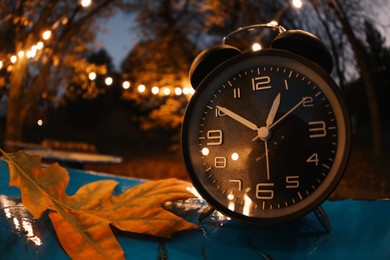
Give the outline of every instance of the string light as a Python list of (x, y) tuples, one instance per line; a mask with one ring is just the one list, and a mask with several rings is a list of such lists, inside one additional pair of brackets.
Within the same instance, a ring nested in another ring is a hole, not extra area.
[(178, 96), (180, 96), (182, 93), (183, 92), (181, 88), (180, 87), (176, 87), (175, 90), (175, 94)]
[(95, 80), (97, 75), (96, 74), (95, 72), (90, 72), (88, 76), (90, 80)]
[(112, 77), (106, 77), (105, 80), (105, 84), (108, 86), (112, 85), (113, 81)]
[(92, 1), (90, 0), (81, 0), (80, 5), (81, 3), (81, 6), (85, 8), (85, 7), (89, 7), (91, 5)]
[(153, 86), (151, 90), (152, 94), (157, 95), (159, 92), (159, 87), (155, 86)]
[(51, 35), (52, 34), (50, 30), (47, 30), (43, 32), (42, 37), (45, 41), (46, 40), (50, 39)]
[[(43, 41), (39, 41), (30, 47), (30, 49), (18, 51), (16, 55), (11, 55), (8, 62), (14, 64), (20, 59), (25, 57), (29, 59), (35, 58), (39, 51), (43, 49), (45, 45)], [(190, 87), (186, 87), (182, 88), (180, 87), (172, 88), (166, 87), (162, 89), (162, 94), (166, 96), (170, 95), (174, 95), (178, 96), (183, 95), (192, 95), (195, 91)], [(52, 30), (46, 30), (41, 34), (42, 40), (47, 41), (52, 37)], [(128, 90), (132, 84), (128, 80), (122, 81), (122, 87), (124, 90)], [(108, 76), (105, 79), (104, 83), (108, 86), (112, 85), (114, 80), (112, 77)], [(160, 88), (157, 86), (153, 86), (151, 89), (151, 93), (155, 95), (160, 94)], [(86, 7), (88, 6), (93, 2), (90, 0), (84, 0), (80, 1), (80, 6)], [(139, 93), (144, 93), (147, 89), (144, 84), (140, 84), (137, 89)], [(88, 73), (88, 78), (92, 81), (97, 78), (97, 73), (95, 72)], [(0, 60), (0, 69), (7, 65), (7, 61)], [(43, 121), (40, 119), (36, 122), (39, 126), (43, 125)], [(12, 66), (7, 68), (12, 70)]]
[(164, 88), (163, 90), (163, 94), (167, 96), (168, 95), (169, 95), (171, 91), (170, 90), (169, 88)]
[(190, 89), (188, 87), (184, 87), (183, 90), (183, 94), (187, 95), (190, 94)]
[(16, 63), (17, 59), (16, 55), (12, 55), (10, 59), (11, 63), (14, 63), (12, 64)]
[(138, 91), (141, 93), (143, 93), (146, 89), (145, 85), (142, 84), (138, 86)]
[(122, 84), (122, 88), (126, 90), (130, 88), (130, 82), (128, 81), (124, 81)]
[(44, 47), (44, 46), (43, 42), (39, 41), (36, 45), (37, 49), (40, 50)]
[(26, 57), (29, 58), (34, 58), (36, 55), (36, 51), (30, 50), (28, 52), (27, 50)]
[(19, 51), (18, 54), (19, 58), (23, 58), (25, 53), (23, 52), (25, 51)]
[(299, 9), (300, 8), (304, 5), (303, 4), (302, 0), (292, 0), (292, 4), (294, 7)]

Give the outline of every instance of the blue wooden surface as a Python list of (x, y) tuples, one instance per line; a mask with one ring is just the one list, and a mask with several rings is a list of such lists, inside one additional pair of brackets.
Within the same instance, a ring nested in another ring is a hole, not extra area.
[[(206, 204), (201, 200), (192, 200), (183, 203), (175, 204), (170, 207), (173, 211), (187, 219), (200, 225), (200, 230), (183, 232), (176, 234), (173, 239), (162, 239), (141, 235), (120, 232), (116, 232), (116, 237), (124, 250), (127, 259), (157, 259), (166, 255), (170, 259), (369, 259), (390, 259), (390, 200), (362, 201), (349, 200), (330, 202), (325, 202), (323, 207), (327, 213), (332, 225), (331, 233), (325, 233), (312, 213), (294, 222), (273, 226), (256, 226), (239, 223), (228, 219), (216, 213), (201, 223), (197, 223), (197, 217), (201, 208)], [(8, 186), (9, 176), (6, 162), (0, 161), (0, 259), (69, 259), (59, 244), (50, 221), (46, 215), (37, 220), (32, 217), (20, 203), (19, 190)], [(140, 180), (104, 175), (73, 170), (69, 170), (70, 182), (67, 192), (72, 194), (81, 186), (89, 182), (104, 179), (116, 179), (119, 183), (116, 192), (120, 193), (125, 189), (140, 183)]]

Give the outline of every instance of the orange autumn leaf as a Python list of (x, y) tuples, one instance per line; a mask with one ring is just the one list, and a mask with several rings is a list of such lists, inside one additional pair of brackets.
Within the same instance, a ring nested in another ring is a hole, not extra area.
[(61, 244), (69, 256), (74, 259), (97, 258), (124, 259), (124, 254), (111, 229), (110, 225), (124, 231), (147, 234), (164, 237), (169, 237), (175, 232), (198, 227), (184, 220), (160, 206), (167, 201), (186, 199), (195, 196), (186, 189), (191, 185), (187, 182), (175, 179), (170, 179), (146, 182), (131, 188), (114, 197), (113, 192), (117, 182), (113, 180), (105, 180), (93, 182), (80, 187), (75, 194), (70, 196), (64, 193), (69, 181), (68, 172), (56, 163), (42, 169), (40, 156), (28, 156), (23, 152), (19, 152), (7, 154), (0, 149), (3, 154), (4, 159), (8, 162), (10, 175), (10, 186), (16, 186), (21, 190), (22, 202), (35, 218), (39, 218), (44, 211), (49, 210), (49, 215)]

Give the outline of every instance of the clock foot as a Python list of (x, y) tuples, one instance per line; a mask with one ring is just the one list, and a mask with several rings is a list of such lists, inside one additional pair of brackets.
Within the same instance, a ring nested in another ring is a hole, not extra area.
[(214, 208), (209, 205), (204, 209), (203, 209), (198, 218), (198, 221), (201, 222), (205, 219), (209, 217), (215, 210)]
[(329, 233), (331, 230), (331, 225), (326, 213), (322, 207), (322, 206), (317, 207), (319, 208), (314, 209), (314, 211), (313, 211), (316, 217), (320, 223), (324, 228), (327, 233)]

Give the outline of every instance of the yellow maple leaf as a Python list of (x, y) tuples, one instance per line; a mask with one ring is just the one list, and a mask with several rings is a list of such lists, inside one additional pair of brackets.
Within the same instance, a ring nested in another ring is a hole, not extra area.
[(170, 237), (174, 232), (196, 228), (197, 226), (184, 220), (172, 213), (162, 208), (161, 204), (168, 201), (186, 199), (195, 196), (186, 189), (191, 185), (187, 182), (175, 179), (169, 179), (146, 182), (131, 188), (116, 196), (112, 194), (117, 183), (113, 180), (105, 180), (93, 182), (82, 186), (75, 194), (70, 196), (64, 193), (69, 181), (68, 172), (56, 163), (42, 169), (40, 156), (28, 156), (23, 152), (19, 152), (7, 154), (0, 149), (9, 166), (10, 178), (10, 186), (16, 186), (21, 190), (22, 202), (35, 218), (39, 218), (44, 211), (50, 210), (49, 215), (61, 244), (69, 256), (74, 259), (97, 258), (124, 259), (124, 254), (111, 229), (110, 225), (124, 231), (141, 233), (164, 237)]

